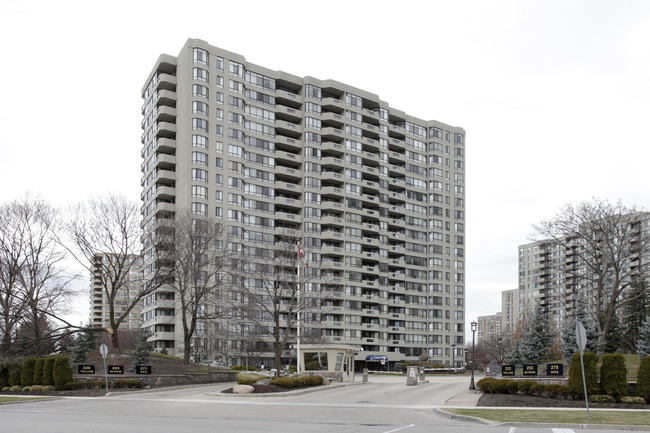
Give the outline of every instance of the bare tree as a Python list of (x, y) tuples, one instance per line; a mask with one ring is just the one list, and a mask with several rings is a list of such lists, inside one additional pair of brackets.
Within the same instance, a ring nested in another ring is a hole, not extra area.
[(221, 316), (222, 310), (218, 309), (216, 302), (219, 298), (218, 289), (224, 285), (230, 271), (240, 265), (238, 259), (234, 258), (223, 242), (222, 226), (200, 216), (185, 214), (177, 217), (170, 226), (172, 230), (168, 234), (171, 247), (169, 253), (170, 277), (167, 282), (167, 286), (174, 290), (176, 302), (180, 304), (181, 324), (183, 331), (183, 359), (186, 364), (190, 362), (193, 348), (197, 351), (207, 351), (207, 340), (204, 336), (194, 338), (198, 327), (205, 327), (207, 321), (214, 320)]
[(94, 198), (73, 207), (70, 218), (66, 225), (66, 232), (73, 245), (69, 250), (78, 262), (82, 266), (101, 283), (105, 302), (108, 308), (108, 319), (109, 325), (106, 330), (111, 336), (111, 342), (114, 350), (120, 352), (119, 327), (139, 302), (157, 288), (157, 284), (144, 284), (141, 268), (142, 260), (140, 254), (141, 250), (140, 205), (121, 196), (111, 195), (106, 197)]
[[(297, 239), (289, 237), (275, 237), (273, 247), (247, 247), (245, 252), (246, 258), (242, 274), (232, 276), (231, 295), (231, 307), (239, 311), (243, 320), (251, 324), (261, 340), (270, 340), (273, 347), (274, 367), (280, 367), (283, 353), (290, 342), (295, 341), (294, 328), (303, 323), (305, 314), (310, 314), (311, 321), (318, 322), (321, 304), (330, 294), (321, 288), (320, 283), (311, 282), (312, 278), (319, 276), (320, 270), (314, 266), (307, 267), (303, 261), (298, 258)], [(299, 322), (298, 315), (302, 315)], [(300, 277), (298, 271), (301, 267)]]
[(557, 269), (580, 284), (573, 286), (575, 290), (584, 291), (587, 299), (594, 299), (590, 303), (595, 309), (596, 321), (600, 335), (599, 342), (604, 343), (620, 308), (632, 301), (628, 288), (635, 280), (644, 280), (647, 276), (649, 263), (642, 260), (642, 254), (648, 251), (650, 236), (643, 225), (650, 215), (639, 211), (634, 207), (626, 207), (620, 201), (614, 204), (604, 200), (595, 199), (591, 201), (565, 205), (553, 219), (543, 221), (534, 227), (537, 234), (552, 240), (564, 248), (567, 258), (558, 264)]
[[(53, 207), (42, 200), (27, 196), (3, 205), (0, 211), (0, 278), (2, 294), (0, 300), (3, 353), (9, 353), (16, 338), (20, 335), (21, 345), (15, 345), (14, 349), (22, 347), (21, 355), (41, 355), (50, 352), (53, 345), (53, 339), (59, 338), (67, 331), (70, 324), (61, 319), (61, 314), (74, 293), (68, 288), (74, 277), (69, 275), (64, 265), (65, 254), (56, 241), (59, 224), (58, 213)], [(55, 320), (60, 324), (55, 326), (51, 319)]]

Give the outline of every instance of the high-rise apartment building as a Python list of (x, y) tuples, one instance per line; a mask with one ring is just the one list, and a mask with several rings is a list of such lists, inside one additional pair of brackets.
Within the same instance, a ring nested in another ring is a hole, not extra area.
[[(315, 288), (326, 282), (334, 297), (327, 300), (327, 314), (311, 316), (309, 326), (318, 329), (323, 338), (364, 348), (359, 360), (370, 354), (386, 355), (390, 361), (414, 360), (426, 354), (435, 362), (452, 364), (452, 344), (456, 359), (463, 359), (465, 308), (465, 130), (432, 120), (423, 120), (396, 109), (372, 93), (336, 81), (296, 76), (250, 63), (242, 56), (210, 45), (201, 40), (189, 39), (177, 56), (160, 55), (143, 87), (142, 181), (145, 275), (149, 275), (153, 265), (153, 245), (145, 240), (166, 220), (184, 211), (217, 220), (244, 245), (273, 250), (275, 240), (288, 232), (300, 240), (311, 264), (328, 263), (328, 271), (312, 279)], [(154, 348), (176, 354), (182, 351), (178, 300), (164, 286), (144, 302), (143, 325)], [(202, 336), (199, 328), (195, 338), (238, 338)]]
[(523, 311), (521, 310), (520, 299), (520, 289), (514, 289), (502, 291), (502, 300), (501, 304), (502, 308), (501, 315), (501, 330), (505, 335), (510, 336), (516, 331), (519, 321), (523, 319)]
[[(599, 273), (594, 272), (594, 266), (608, 267), (609, 271), (603, 273), (603, 294), (600, 300), (601, 304), (608, 301), (607, 293), (611, 293), (612, 281), (620, 280), (621, 287), (630, 283), (633, 279), (645, 277), (650, 261), (650, 251), (648, 240), (650, 229), (650, 213), (646, 212), (637, 213), (615, 217), (619, 227), (611, 227), (611, 232), (604, 236), (596, 230), (589, 234), (591, 238), (596, 239), (600, 236), (608, 237), (608, 240), (584, 242), (584, 235), (563, 237), (560, 241), (552, 239), (547, 239), (518, 246), (519, 308), (521, 317), (527, 312), (533, 312), (536, 305), (541, 304), (549, 313), (551, 323), (560, 331), (565, 319), (573, 315), (576, 300), (580, 297), (584, 301), (587, 312), (592, 314), (593, 321), (598, 320), (596, 307), (599, 297), (597, 290)], [(602, 258), (612, 255), (613, 259), (609, 261)], [(625, 297), (625, 290), (618, 296)], [(610, 227), (604, 223), (602, 227)]]
[(502, 326), (502, 314), (503, 313), (499, 312), (493, 315), (482, 316), (478, 316), (477, 325), (477, 342), (484, 342), (497, 337), (501, 336)]
[[(110, 328), (109, 315), (110, 306), (103, 282), (107, 275), (101, 276), (101, 272), (110, 272), (112, 266), (106, 261), (119, 262), (111, 258), (126, 256), (117, 256), (104, 253), (94, 255), (94, 272), (91, 277), (90, 298), (90, 323), (95, 327)], [(139, 296), (142, 289), (142, 279), (141, 256), (130, 256), (126, 260), (130, 263), (118, 267), (122, 269), (128, 269), (128, 273), (125, 277), (125, 282), (114, 298), (114, 318), (120, 317), (133, 302), (135, 296)], [(138, 330), (142, 326), (141, 304), (139, 303), (134, 306), (120, 325), (120, 329), (125, 330), (129, 329)]]

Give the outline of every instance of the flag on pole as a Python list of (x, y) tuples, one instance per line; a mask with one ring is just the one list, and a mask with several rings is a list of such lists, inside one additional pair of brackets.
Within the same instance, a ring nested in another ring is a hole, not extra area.
[(309, 268), (309, 264), (302, 249), (298, 242), (298, 253), (299, 259), (303, 260), (304, 263), (307, 268)]

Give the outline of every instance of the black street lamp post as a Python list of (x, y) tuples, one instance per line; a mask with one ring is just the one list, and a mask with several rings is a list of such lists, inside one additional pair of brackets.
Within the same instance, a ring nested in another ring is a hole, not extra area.
[(477, 322), (472, 321), (474, 322), (471, 322), (472, 340), (472, 360), (471, 379), (469, 387), (470, 390), (475, 390), (474, 376), (475, 360), (475, 334), (477, 327)]

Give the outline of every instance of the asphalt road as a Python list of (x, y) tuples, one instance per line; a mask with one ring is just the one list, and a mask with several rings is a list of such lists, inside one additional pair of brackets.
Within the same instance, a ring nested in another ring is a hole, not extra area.
[[(405, 378), (385, 377), (371, 377), (371, 383), (351, 385), (314, 392), (277, 396), (236, 396), (220, 394), (219, 391), (232, 385), (209, 385), (184, 388), (172, 388), (150, 392), (117, 394), (99, 398), (71, 398), (15, 404), (0, 405), (0, 433), (25, 432), (76, 433), (107, 432), (111, 433), (270, 432), (295, 433), (301, 432), (420, 433), (483, 433), (487, 430), (500, 433), (571, 433), (571, 429), (527, 428), (483, 425), (465, 421), (455, 421), (438, 415), (433, 409), (468, 387), (469, 379), (465, 377), (433, 377), (429, 383), (406, 387)], [(602, 433), (608, 430), (597, 430)]]

